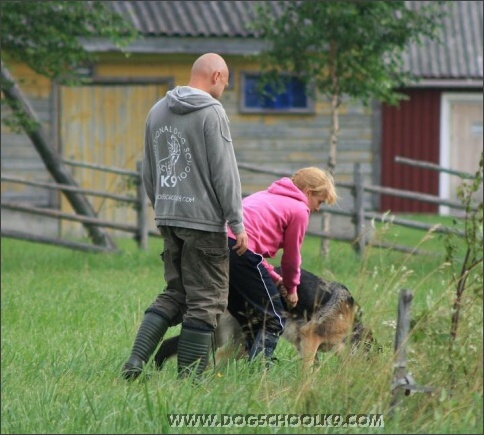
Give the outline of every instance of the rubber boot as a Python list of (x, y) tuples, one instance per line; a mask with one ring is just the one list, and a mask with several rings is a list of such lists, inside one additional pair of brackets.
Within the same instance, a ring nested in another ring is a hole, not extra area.
[(125, 379), (130, 380), (136, 379), (142, 372), (144, 367), (169, 327), (167, 320), (157, 314), (148, 311), (144, 316), (136, 336), (131, 355), (122, 367), (122, 375)]
[(259, 330), (251, 347), (249, 351), (249, 356), (248, 358), (249, 362), (254, 361), (263, 351), (263, 357), (267, 368), (269, 368), (272, 361), (272, 356), (274, 352), (278, 342), (279, 336), (273, 333), (266, 331)]
[(181, 332), (178, 345), (177, 361), (178, 367), (178, 378), (185, 378), (191, 376), (193, 372), (198, 377), (205, 369), (208, 363), (209, 353), (211, 347), (213, 331), (188, 328), (187, 326), (182, 326)]
[(157, 370), (161, 370), (168, 359), (176, 355), (177, 353), (179, 339), (179, 335), (177, 336), (171, 337), (163, 340), (163, 341), (154, 358), (155, 366)]

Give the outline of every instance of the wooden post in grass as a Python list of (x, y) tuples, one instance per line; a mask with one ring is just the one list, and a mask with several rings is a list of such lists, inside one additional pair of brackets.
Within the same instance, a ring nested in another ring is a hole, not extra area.
[(402, 289), (399, 296), (398, 311), (394, 349), (394, 370), (392, 390), (393, 396), (390, 407), (391, 410), (397, 405), (405, 391), (405, 390), (399, 387), (406, 383), (407, 371), (406, 362), (406, 348), (410, 323), (410, 314), (411, 302), (413, 298), (413, 294), (408, 289)]
[(413, 297), (412, 292), (406, 289), (402, 289), (399, 296), (398, 313), (397, 319), (395, 343), (394, 348), (394, 371), (392, 385), (392, 398), (389, 411), (391, 416), (395, 408), (399, 403), (404, 395), (407, 396), (414, 392), (422, 392), (431, 393), (432, 389), (416, 385), (410, 372), (407, 371), (406, 347), (410, 328), (410, 310)]

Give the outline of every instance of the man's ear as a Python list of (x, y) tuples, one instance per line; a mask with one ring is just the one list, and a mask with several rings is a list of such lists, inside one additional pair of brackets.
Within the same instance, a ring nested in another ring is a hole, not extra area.
[(212, 83), (215, 84), (217, 83), (217, 81), (219, 78), (221, 74), (220, 71), (215, 71), (212, 75)]

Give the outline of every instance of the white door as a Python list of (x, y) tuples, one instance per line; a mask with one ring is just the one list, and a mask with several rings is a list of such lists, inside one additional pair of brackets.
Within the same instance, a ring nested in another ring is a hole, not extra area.
[[(483, 150), (483, 94), (444, 93), (442, 97), (440, 165), (445, 168), (473, 174), (477, 171), (480, 157)], [(457, 188), (462, 183), (462, 179), (456, 175), (440, 172), (440, 194), (442, 198), (458, 201)], [(461, 214), (458, 210), (447, 207), (442, 205), (439, 210), (441, 214)], [(482, 183), (480, 191), (476, 193), (476, 199), (482, 200)]]

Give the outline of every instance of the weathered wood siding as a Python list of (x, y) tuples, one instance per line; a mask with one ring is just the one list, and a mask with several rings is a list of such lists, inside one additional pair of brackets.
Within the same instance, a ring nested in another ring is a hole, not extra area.
[[(331, 123), (330, 104), (320, 97), (315, 101), (315, 114), (245, 114), (240, 112), (242, 72), (259, 71), (259, 65), (238, 59), (226, 58), (231, 70), (233, 87), (225, 91), (222, 101), (230, 120), (231, 130), (236, 154), (239, 161), (268, 167), (272, 169), (280, 169), (294, 171), (305, 166), (327, 167)], [(366, 183), (372, 183), (373, 161), (373, 121), (371, 109), (358, 104), (345, 102), (340, 108), (337, 160), (335, 177), (336, 181), (353, 181), (353, 162), (360, 162)], [(241, 169), (241, 179), (244, 192), (249, 193), (266, 188), (276, 177), (252, 172)], [(347, 189), (340, 191), (340, 206), (352, 199)]]
[[(47, 181), (51, 183), (52, 179), (47, 171), (43, 162), (28, 136), (24, 133), (13, 131), (2, 122), (1, 135), (1, 174), (21, 177), (30, 180)], [(12, 75), (21, 79), (20, 88), (29, 100), (33, 110), (47, 133), (47, 137), (55, 144), (53, 127), (54, 123), (54, 107), (50, 82), (27, 67), (19, 64), (8, 64), (9, 69)], [(55, 200), (55, 194), (48, 190), (20, 184), (2, 183), (2, 198), (9, 201), (30, 204), (43, 207), (53, 206)], [(2, 119), (10, 113), (7, 105), (2, 105)]]

